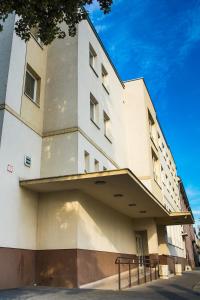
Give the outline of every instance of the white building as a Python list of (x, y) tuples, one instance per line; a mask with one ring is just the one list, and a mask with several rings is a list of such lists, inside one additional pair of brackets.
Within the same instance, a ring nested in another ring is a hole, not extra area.
[(27, 45), (14, 34), (14, 24), (15, 16), (11, 16), (6, 22), (0, 37), (0, 265), (4, 272), (0, 279), (0, 288), (16, 287), (33, 284), (55, 286), (77, 287), (116, 274), (118, 269), (114, 262), (118, 256), (159, 258), (161, 264), (167, 265), (172, 257), (177, 257), (184, 265), (185, 253), (181, 224), (193, 222), (190, 212), (181, 212), (176, 166), (169, 148), (159, 125), (151, 99), (143, 79), (123, 82), (119, 76), (90, 21), (79, 23), (77, 37), (57, 40), (47, 47), (43, 47), (33, 35)]

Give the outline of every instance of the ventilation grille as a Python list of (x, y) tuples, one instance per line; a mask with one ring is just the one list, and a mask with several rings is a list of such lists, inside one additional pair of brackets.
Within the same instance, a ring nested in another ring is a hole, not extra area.
[(25, 166), (30, 168), (31, 166), (31, 157), (30, 156), (26, 156), (25, 154), (24, 160), (24, 164)]

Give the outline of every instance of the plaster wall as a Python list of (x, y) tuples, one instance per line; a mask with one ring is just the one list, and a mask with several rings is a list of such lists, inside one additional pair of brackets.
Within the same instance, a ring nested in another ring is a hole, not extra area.
[(0, 146), (1, 148), (1, 144), (2, 130), (3, 126), (4, 114), (4, 110), (0, 110)]
[(92, 143), (84, 136), (80, 133), (78, 133), (78, 173), (84, 173), (85, 166), (84, 155), (85, 151), (89, 154), (89, 158), (90, 172), (94, 172), (95, 170), (95, 161), (96, 159), (99, 163), (99, 171), (103, 171), (103, 167), (109, 170), (115, 169), (117, 167), (113, 164), (112, 157), (109, 157), (105, 156), (105, 152), (104, 151), (102, 152), (100, 148), (96, 145)]
[[(45, 100), (44, 119), (44, 132), (49, 132), (67, 128), (77, 127), (78, 120), (77, 119), (78, 112), (77, 103), (77, 93), (78, 85), (77, 81), (78, 79), (77, 58), (78, 54), (77, 37), (71, 37), (67, 36), (64, 40), (57, 39), (48, 47), (47, 60)], [(67, 31), (66, 26), (63, 30)]]
[(88, 196), (77, 191), (65, 191), (57, 193), (50, 193), (40, 194), (38, 213), (38, 233), (37, 248), (41, 250), (48, 249), (74, 249), (74, 248), (90, 250), (104, 251), (120, 253), (128, 253), (132, 254), (136, 252), (135, 245), (135, 239), (132, 222), (130, 218), (119, 213), (96, 200)]
[(146, 229), (147, 233), (148, 247), (149, 254), (155, 254), (159, 253), (158, 242), (157, 227), (155, 221), (151, 218), (143, 218), (139, 219), (134, 219), (133, 222), (133, 227), (134, 231), (145, 231)]
[(7, 82), (6, 99), (6, 104), (18, 114), (20, 115), (21, 105), (21, 100), (23, 88), (24, 70), (25, 66), (26, 50), (26, 43), (23, 41), (13, 32), (12, 43), (11, 53), (10, 60), (9, 70)]
[[(46, 69), (47, 47), (41, 47), (35, 39), (32, 36), (27, 44), (26, 59), (24, 68), (23, 81), (22, 98), (21, 113), (21, 117), (34, 129), (42, 135), (43, 127), (44, 104), (45, 89), (46, 77)], [(40, 78), (40, 89), (39, 102), (37, 103), (33, 102), (29, 97), (25, 95), (24, 91), (25, 79), (27, 65), (29, 65), (33, 70)]]
[[(151, 161), (149, 158), (148, 130), (148, 124), (147, 120), (144, 94), (143, 80), (137, 80), (135, 81), (130, 81), (125, 83), (125, 88), (124, 92), (125, 96), (124, 115), (124, 119), (123, 124), (125, 131), (126, 141), (125, 146), (127, 150), (128, 162), (127, 166), (132, 170), (137, 177), (141, 178), (147, 177), (147, 179), (150, 179), (151, 173)], [(144, 185), (146, 182), (144, 180)]]
[[(96, 36), (87, 21), (82, 21), (78, 27), (78, 126), (110, 157), (112, 157), (113, 161), (121, 168), (126, 166), (126, 158), (124, 144), (124, 130), (122, 125), (123, 121), (123, 112), (124, 106), (123, 99), (124, 101), (123, 87)], [(90, 92), (94, 96), (98, 103), (98, 116), (97, 127), (90, 119)], [(110, 119), (110, 142), (104, 135), (103, 112), (105, 111)], [(96, 58), (95, 71), (90, 67), (89, 60), (89, 44), (91, 44), (97, 55)], [(108, 94), (102, 84), (102, 71), (101, 69), (102, 63), (108, 73), (108, 88), (109, 92)]]
[(79, 204), (78, 202), (80, 197), (79, 192), (73, 191), (68, 192), (64, 191), (62, 192), (54, 193), (50, 193), (40, 194), (38, 205), (38, 222), (37, 249), (41, 250), (50, 249), (77, 249), (77, 229)]
[(15, 17), (12, 15), (8, 17), (8, 19), (3, 23), (4, 28), (3, 32), (0, 33), (0, 105), (5, 103), (6, 91), (7, 87), (7, 83), (9, 68), (10, 59), (11, 53), (12, 41), (13, 37), (14, 21)]
[(43, 138), (42, 143), (41, 167), (41, 177), (57, 176), (73, 174), (77, 174), (78, 170), (78, 135), (77, 131), (75, 132), (56, 135)]
[[(41, 138), (12, 115), (6, 111), (5, 111), (0, 152), (0, 172), (1, 176), (0, 185), (0, 245), (3, 247), (10, 247), (28, 249), (36, 249), (37, 209), (37, 194), (31, 192), (20, 188), (19, 183), (19, 178), (30, 178), (39, 177), (40, 171)], [(26, 167), (24, 164), (24, 155), (29, 155), (32, 159), (32, 163), (31, 168)]]
[(105, 251), (130, 254), (135, 254), (136, 252), (135, 238), (132, 219), (119, 213), (100, 202), (86, 195), (82, 195), (80, 201), (79, 211), (78, 228), (78, 248), (83, 249), (88, 249), (92, 250)]

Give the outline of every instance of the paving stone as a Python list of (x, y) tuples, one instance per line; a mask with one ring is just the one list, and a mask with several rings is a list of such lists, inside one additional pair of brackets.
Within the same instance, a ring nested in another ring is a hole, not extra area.
[(182, 276), (175, 276), (167, 280), (156, 280), (149, 283), (140, 285), (136, 287), (122, 291), (101, 290), (83, 289), (68, 289), (60, 288), (38, 287), (24, 288), (8, 290), (0, 290), (0, 300), (25, 300), (23, 299), (38, 300), (42, 299), (45, 300), (144, 300), (148, 299), (155, 300), (195, 300), (200, 299), (200, 270), (190, 272), (184, 272)]

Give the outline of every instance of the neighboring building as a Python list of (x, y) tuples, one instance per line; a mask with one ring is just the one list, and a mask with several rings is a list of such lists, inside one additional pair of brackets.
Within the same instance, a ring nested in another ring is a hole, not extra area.
[[(196, 244), (195, 239), (195, 232), (193, 227), (192, 224), (186, 224), (188, 225), (183, 225), (183, 227), (182, 236), (185, 242), (186, 259), (189, 266), (190, 265), (193, 269), (195, 267), (195, 263), (197, 267), (199, 264), (198, 259), (196, 254), (195, 245)], [(179, 180), (180, 192), (181, 206), (183, 211), (190, 211), (192, 215), (192, 213), (189, 202), (187, 196), (182, 180), (181, 179)]]
[(0, 35), (0, 248), (0, 265), (2, 272), (0, 278), (0, 288), (8, 288), (34, 284), (55, 286), (78, 287), (117, 273), (116, 259), (119, 255), (131, 257), (144, 256), (160, 259), (161, 264), (169, 265), (170, 272), (172, 268), (169, 262), (176, 257), (185, 265), (185, 244), (182, 238), (182, 225), (194, 223), (189, 211), (182, 211), (175, 163), (157, 119), (155, 110), (143, 78), (123, 83), (89, 20), (79, 24), (76, 38), (67, 37), (63, 40), (57, 40), (47, 47), (43, 47), (34, 35), (26, 45), (14, 33), (14, 15), (5, 22), (4, 30)]

